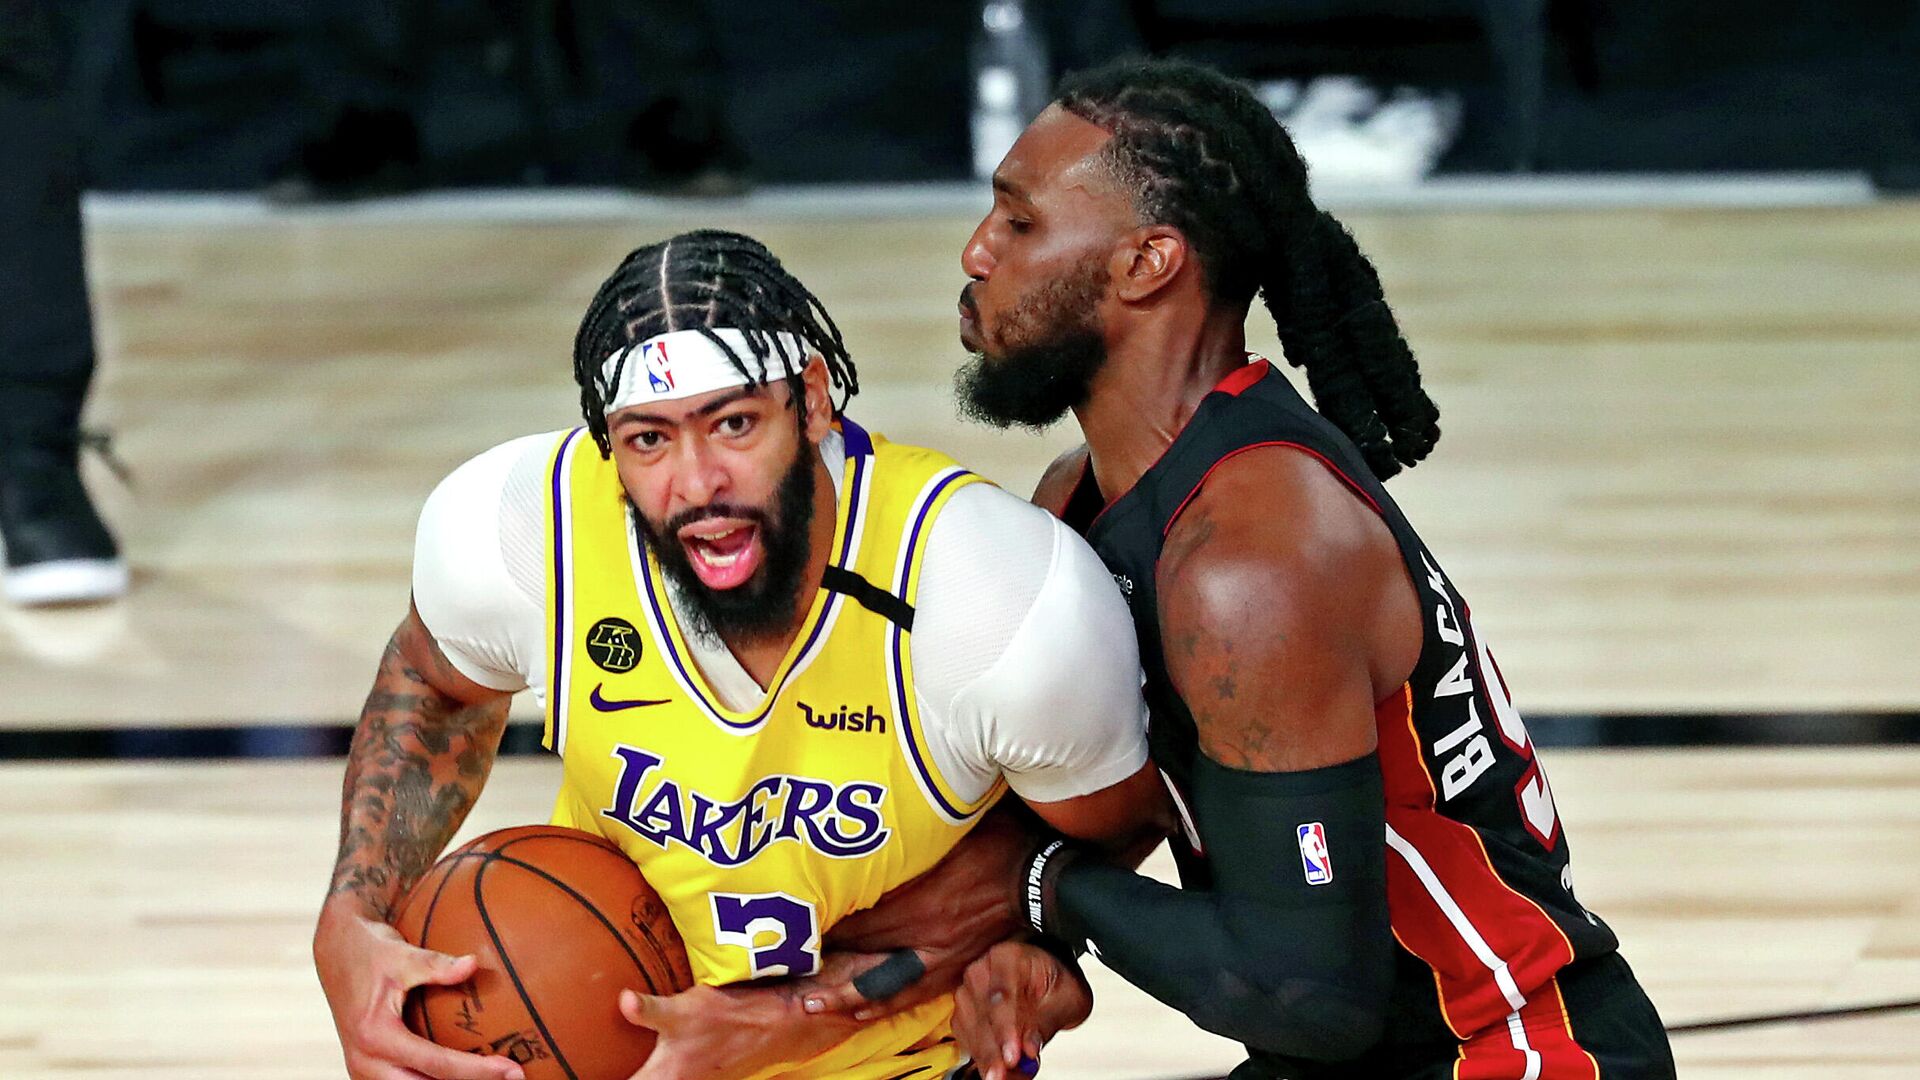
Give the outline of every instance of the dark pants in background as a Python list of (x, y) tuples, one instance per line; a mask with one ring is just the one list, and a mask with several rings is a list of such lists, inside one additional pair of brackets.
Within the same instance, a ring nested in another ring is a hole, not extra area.
[[(95, 360), (85, 273), (80, 205), (82, 113), (71, 76), (71, 22), (79, 5), (53, 0), (0, 0), (0, 530), (6, 546), (8, 596), (20, 603), (40, 603), (100, 599), (124, 589), (124, 567), (103, 579), (118, 551), (89, 500), (78, 474), (79, 420)], [(54, 578), (42, 573), (30, 587), (22, 567), (58, 568)]]
[(10, 443), (64, 433), (71, 439), (94, 365), (91, 317), (85, 280), (80, 207), (80, 112), (67, 79), (69, 60), (62, 46), (65, 36), (55, 24), (55, 4), (45, 0), (0, 0), (0, 163), (0, 441)]
[[(727, 83), (716, 43), (716, 0), (335, 0), (304, 31), (283, 27), (278, 36), (304, 58), (301, 95), (309, 131), (290, 176), (298, 183), (275, 185), (278, 197), (347, 198), (434, 187), (510, 183), (612, 183), (646, 189), (674, 190), (716, 171), (738, 171), (743, 164), (725, 126)], [(152, 20), (173, 17), (170, 31), (137, 44), (137, 51), (168, 57), (158, 65), (165, 72), (195, 67), (194, 50), (177, 42), (212, 36), (207, 26), (185, 33), (184, 15), (159, 2)], [(209, 48), (202, 48), (198, 67), (206, 71)]]

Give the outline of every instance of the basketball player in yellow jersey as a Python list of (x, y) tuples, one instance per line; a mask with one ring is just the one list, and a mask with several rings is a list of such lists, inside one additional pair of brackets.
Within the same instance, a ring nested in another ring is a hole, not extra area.
[[(586, 427), (513, 440), (460, 467), (427, 501), (416, 550), (413, 609), (390, 645), (348, 761), (340, 861), (315, 937), (316, 960), (354, 1078), (516, 1078), (513, 1061), (446, 1052), (404, 1031), (399, 1006), (411, 986), (465, 981), (474, 962), (410, 948), (386, 924), (397, 902), (446, 844), (486, 779), (512, 691), (530, 687), (546, 709), (545, 744), (564, 760), (554, 822), (603, 834), (626, 850), (668, 902), (701, 986), (675, 999), (621, 999), (628, 1019), (660, 1028), (663, 1038), (641, 1079), (943, 1076), (957, 1068), (949, 995), (866, 1024), (715, 986), (821, 970), (823, 936), (840, 920), (934, 867), (1009, 787), (1059, 831), (1119, 847), (1161, 827), (1161, 784), (1147, 763), (1138, 664), (1125, 606), (1097, 556), (1054, 518), (931, 451), (891, 443), (838, 413), (856, 387), (853, 364), (822, 306), (755, 240), (704, 230), (634, 251), (597, 294), (575, 342)], [(684, 1017), (723, 1013), (729, 1022), (688, 1026)]]

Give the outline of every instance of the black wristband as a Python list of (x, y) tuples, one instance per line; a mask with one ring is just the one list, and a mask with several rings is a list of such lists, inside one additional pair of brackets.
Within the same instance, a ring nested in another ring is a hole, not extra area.
[(1081, 850), (1064, 839), (1056, 838), (1045, 843), (1033, 852), (1024, 863), (1020, 879), (1020, 892), (1023, 913), (1029, 926), (1035, 933), (1044, 935), (1054, 933), (1047, 915), (1052, 893), (1052, 881), (1066, 866), (1081, 854)]

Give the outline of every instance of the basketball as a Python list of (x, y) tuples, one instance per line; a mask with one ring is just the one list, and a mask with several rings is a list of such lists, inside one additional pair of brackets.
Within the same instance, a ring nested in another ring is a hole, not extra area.
[(475, 954), (479, 967), (470, 982), (450, 987), (424, 986), (409, 996), (405, 1018), (412, 1031), (451, 1049), (508, 1057), (522, 1065), (529, 1080), (624, 1080), (644, 1063), (656, 1040), (653, 1032), (631, 1025), (618, 1011), (617, 997), (623, 988), (664, 996), (693, 985), (686, 953), (664, 904), (629, 858), (611, 842), (583, 831), (543, 825), (512, 828), (483, 835), (441, 859), (405, 898), (395, 927), (413, 944), (454, 956)]

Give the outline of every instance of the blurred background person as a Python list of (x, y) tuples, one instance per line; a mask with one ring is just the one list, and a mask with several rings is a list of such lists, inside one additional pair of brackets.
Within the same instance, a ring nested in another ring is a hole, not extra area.
[(286, 201), (351, 198), (478, 183), (604, 183), (664, 194), (726, 195), (744, 191), (743, 161), (726, 125), (726, 69), (718, 51), (710, 2), (659, 3), (652, 0), (410, 0), (400, 3), (355, 1), (325, 8), (301, 56), (303, 135), (296, 153), (269, 193)]
[(12, 603), (29, 606), (105, 600), (125, 593), (129, 576), (116, 543), (89, 496), (80, 476), (81, 416), (95, 365), (93, 327), (85, 274), (81, 214), (83, 118), (74, 79), (70, 44), (75, 8), (45, 0), (0, 0), (0, 187), (0, 535), (5, 547), (4, 595)]

